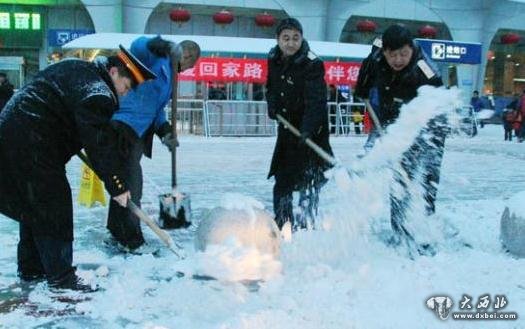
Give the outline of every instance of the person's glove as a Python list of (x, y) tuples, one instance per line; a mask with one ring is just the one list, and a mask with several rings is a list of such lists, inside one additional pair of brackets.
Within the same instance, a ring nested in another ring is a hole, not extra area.
[(311, 137), (311, 133), (309, 132), (302, 132), (299, 138), (301, 144), (306, 144), (306, 139), (310, 139)]
[(177, 140), (176, 136), (174, 136), (172, 127), (170, 123), (169, 122), (165, 122), (158, 130), (158, 134), (160, 138), (162, 143), (172, 152), (173, 152), (175, 148), (179, 146), (178, 140)]
[(166, 134), (161, 138), (161, 142), (168, 148), (170, 152), (172, 152), (176, 149), (175, 148), (179, 146), (178, 140), (177, 140), (176, 136), (174, 136), (172, 132)]
[(268, 115), (270, 119), (277, 120), (277, 114), (281, 115), (282, 117), (283, 113), (282, 109), (277, 108), (277, 109), (273, 107), (268, 107)]

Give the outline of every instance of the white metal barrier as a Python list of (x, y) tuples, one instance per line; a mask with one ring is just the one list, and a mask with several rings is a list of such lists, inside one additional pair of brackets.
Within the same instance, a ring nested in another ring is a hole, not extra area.
[[(203, 123), (204, 115), (203, 117), (204, 101), (201, 99), (177, 99), (177, 131), (182, 134), (186, 133), (193, 134), (204, 134), (204, 127)], [(171, 100), (165, 108), (167, 116), (168, 121), (171, 121)]]
[[(177, 114), (177, 133), (203, 135), (207, 137), (220, 136), (275, 136), (277, 132), (277, 122), (270, 119), (267, 114), (267, 105), (266, 101), (205, 100), (199, 99), (178, 99)], [(367, 108), (364, 103), (347, 102), (343, 103), (328, 102), (328, 118), (330, 133), (339, 136), (352, 136), (364, 134), (363, 118)], [(171, 118), (171, 103), (166, 106), (166, 113), (169, 121)]]
[(209, 100), (205, 102), (204, 111), (204, 124), (206, 137), (219, 136), (274, 136), (276, 133), (276, 124), (274, 120), (269, 119), (267, 112), (267, 103), (264, 101), (243, 101), (221, 100)]
[(364, 134), (364, 125), (363, 121), (366, 111), (366, 107), (364, 103), (360, 103), (348, 102), (342, 103), (328, 102), (329, 124), (331, 134), (347, 136)]

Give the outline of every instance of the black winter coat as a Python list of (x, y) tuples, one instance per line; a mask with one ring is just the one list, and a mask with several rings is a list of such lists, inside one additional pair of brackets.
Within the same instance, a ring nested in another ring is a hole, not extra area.
[[(325, 74), (323, 62), (313, 53), (309, 49), (307, 42), (305, 40), (297, 54), (284, 61), (278, 45), (270, 51), (268, 59), (267, 98), (269, 113), (279, 113), (302, 132), (310, 133), (312, 140), (330, 154), (332, 153), (329, 143), (328, 116), (327, 112)], [(281, 177), (286, 177), (294, 189), (302, 188), (314, 179), (322, 180), (322, 172), (330, 167), (325, 161), (312, 151), (280, 123), (278, 129), (278, 135), (268, 178), (274, 175)]]
[(39, 233), (55, 235), (68, 239), (72, 238), (68, 233), (63, 237), (58, 231), (71, 232), (71, 196), (65, 173), (65, 164), (77, 153), (84, 148), (95, 170), (104, 182), (106, 188), (113, 197), (127, 191), (126, 183), (121, 179), (122, 159), (118, 156), (115, 133), (109, 124), (109, 120), (118, 108), (118, 99), (111, 79), (104, 63), (91, 63), (84, 61), (71, 59), (54, 64), (39, 73), (33, 80), (16, 93), (0, 114), (0, 211), (16, 220), (27, 218), (33, 223), (43, 221), (42, 227), (49, 227), (48, 231), (41, 229)]
[(358, 80), (355, 89), (355, 96), (364, 99), (369, 99), (371, 104), (375, 110), (381, 124), (385, 126), (393, 122), (399, 115), (399, 111), (402, 104), (407, 103), (417, 96), (417, 89), (423, 85), (442, 86), (443, 84), (439, 72), (432, 62), (424, 53), (418, 45), (414, 44), (413, 47), (414, 51), (410, 63), (402, 70), (399, 73), (391, 69), (383, 55), (382, 48), (374, 46), (369, 56), (364, 60), (360, 69)]

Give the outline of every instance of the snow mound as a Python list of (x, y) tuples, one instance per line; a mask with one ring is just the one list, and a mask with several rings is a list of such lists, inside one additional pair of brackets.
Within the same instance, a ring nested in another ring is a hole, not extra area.
[(195, 249), (203, 253), (198, 253), (200, 268), (198, 272), (223, 280), (232, 281), (268, 279), (281, 272), (281, 265), (279, 261), (281, 239), (280, 232), (270, 213), (264, 210), (262, 204), (255, 199), (242, 195), (228, 194), (221, 200), (221, 207), (213, 208), (200, 223), (195, 236)]
[(209, 212), (207, 217), (202, 220), (198, 227), (195, 242), (196, 249), (200, 251), (206, 251), (209, 245), (231, 245), (231, 240), (235, 240), (237, 245), (247, 248), (253, 248), (264, 254), (269, 254), (278, 257), (280, 250), (280, 233), (272, 217), (268, 212), (258, 209), (251, 209), (251, 211), (235, 209), (227, 209), (220, 207), (216, 207)]

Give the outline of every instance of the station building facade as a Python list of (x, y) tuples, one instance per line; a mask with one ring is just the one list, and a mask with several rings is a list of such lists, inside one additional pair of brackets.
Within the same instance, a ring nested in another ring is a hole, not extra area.
[[(189, 0), (182, 1), (160, 0), (25, 0), (9, 1), (0, 1), (0, 57), (23, 57), (23, 69), (26, 78), (30, 78), (37, 71), (62, 56), (61, 44), (88, 33), (111, 32), (146, 34), (167, 34), (270, 38), (275, 38), (272, 23), (287, 16), (299, 18), (304, 28), (304, 37), (310, 40), (370, 44), (376, 36), (380, 36), (386, 27), (395, 22), (404, 22), (418, 37), (478, 43), (482, 45), (482, 60), (480, 65), (448, 65), (442, 68), (445, 81), (448, 85), (457, 85), (468, 94), (473, 90), (480, 90), (482, 94), (493, 94), (499, 96), (509, 96), (525, 89), (525, 1), (519, 0), (302, 0)], [(267, 21), (261, 22), (260, 15), (265, 15)]]

